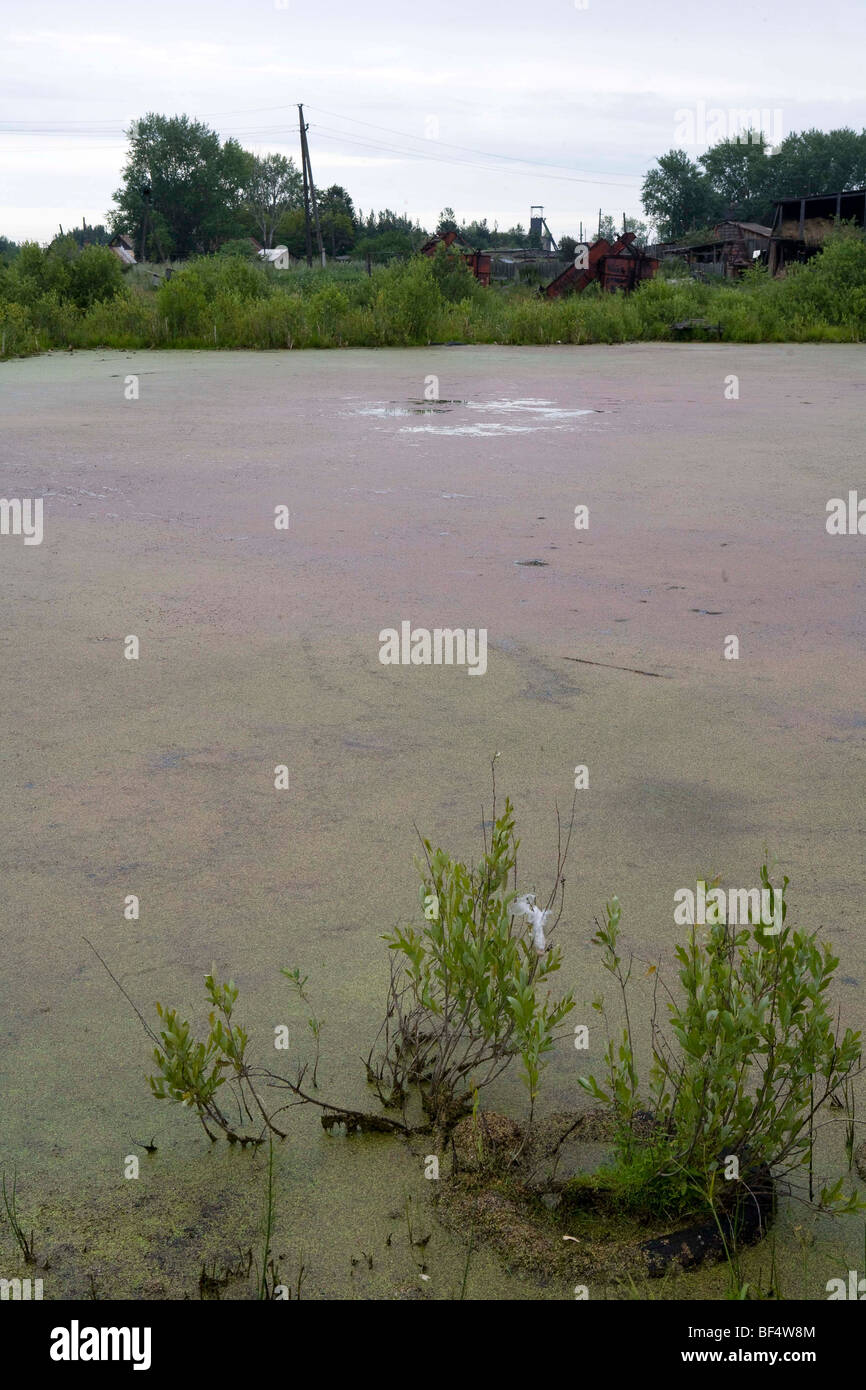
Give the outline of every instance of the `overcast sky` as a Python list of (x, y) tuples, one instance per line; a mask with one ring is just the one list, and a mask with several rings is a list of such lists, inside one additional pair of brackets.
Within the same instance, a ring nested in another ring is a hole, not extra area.
[(0, 234), (47, 241), (61, 224), (104, 221), (119, 181), (129, 121), (150, 111), (197, 116), (257, 152), (282, 151), (299, 161), (296, 102), (304, 101), (316, 184), (342, 183), (362, 209), (390, 207), (431, 226), (444, 206), (453, 206), (459, 220), (483, 216), (503, 228), (528, 221), (530, 204), (541, 203), (554, 237), (597, 221), (599, 205), (616, 215), (641, 215), (639, 183), (656, 156), (678, 143), (696, 157), (706, 146), (706, 125), (723, 112), (762, 110), (771, 138), (813, 126), (866, 126), (866, 4), (861, 0), (785, 1), (737, 0), (687, 5), (681, 0), (549, 0), (545, 5), (509, 0), (487, 5), (441, 0), (368, 0), (364, 4), (299, 0), (110, 0), (0, 0), (4, 35), (0, 45)]

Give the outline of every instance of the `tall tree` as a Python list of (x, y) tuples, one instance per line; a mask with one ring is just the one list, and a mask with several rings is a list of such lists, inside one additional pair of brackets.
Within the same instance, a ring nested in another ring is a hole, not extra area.
[(249, 156), (249, 169), (244, 188), (244, 199), (255, 221), (264, 246), (270, 248), (274, 245), (274, 233), (278, 223), (285, 213), (302, 205), (302, 177), (292, 159), (279, 154), (270, 154), (263, 157)]
[(330, 247), (331, 256), (342, 255), (354, 245), (357, 224), (353, 201), (344, 187), (334, 184), (317, 195), (321, 228), (324, 241)]
[(676, 239), (698, 228), (708, 225), (724, 212), (722, 202), (706, 175), (682, 149), (672, 149), (656, 161), (658, 167), (649, 171), (644, 180), (641, 196), (644, 210), (657, 226), (660, 237), (664, 240)]
[(762, 133), (749, 132), (747, 137), (722, 140), (701, 156), (699, 160), (715, 193), (723, 206), (722, 214), (730, 212), (741, 220), (766, 222), (771, 212), (773, 195), (772, 185), (773, 163), (767, 152), (767, 143)]
[(845, 191), (866, 186), (866, 130), (858, 133), (848, 127), (826, 132), (814, 129), (788, 135), (781, 143), (772, 159), (774, 194), (776, 198)]
[(182, 257), (213, 250), (226, 238), (244, 234), (243, 193), (249, 173), (251, 158), (233, 138), (222, 144), (218, 134), (202, 123), (183, 117), (167, 117), (151, 113), (133, 124), (127, 133), (130, 142), (121, 186), (114, 195), (117, 206), (108, 216), (113, 230), (131, 234), (138, 250), (147, 214), (148, 242), (146, 253)]
[(457, 231), (458, 227), (453, 208), (447, 207), (442, 210), (436, 228), (437, 235), (442, 236), (451, 231)]

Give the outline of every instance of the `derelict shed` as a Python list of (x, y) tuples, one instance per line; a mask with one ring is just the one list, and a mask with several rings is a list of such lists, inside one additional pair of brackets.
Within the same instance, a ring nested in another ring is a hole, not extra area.
[(678, 258), (683, 260), (699, 275), (717, 275), (727, 278), (737, 278), (749, 266), (759, 261), (766, 261), (770, 244), (771, 228), (764, 225), (727, 218), (713, 227), (711, 239), (697, 244), (665, 243), (649, 248), (654, 255), (662, 259)]
[(125, 270), (136, 264), (136, 260), (133, 243), (130, 237), (124, 233), (119, 233), (112, 237), (108, 244), (109, 248), (118, 259)]
[(258, 251), (259, 258), (267, 264), (278, 270), (288, 270), (293, 262), (288, 249), (285, 245), (281, 244), (272, 248), (264, 248)]
[(790, 262), (806, 261), (820, 249), (830, 232), (842, 222), (852, 222), (860, 228), (866, 227), (866, 188), (829, 194), (784, 198), (776, 202), (771, 234), (768, 264), (771, 273), (778, 273)]

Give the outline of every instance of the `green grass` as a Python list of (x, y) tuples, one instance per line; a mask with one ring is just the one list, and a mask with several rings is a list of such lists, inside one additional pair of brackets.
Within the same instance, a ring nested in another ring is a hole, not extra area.
[(281, 349), (398, 346), (448, 342), (515, 344), (588, 344), (671, 340), (675, 321), (698, 318), (721, 324), (725, 342), (859, 342), (866, 338), (866, 236), (845, 230), (832, 238), (821, 254), (780, 281), (754, 269), (737, 282), (704, 283), (661, 275), (629, 296), (592, 291), (549, 302), (528, 286), (483, 288), (453, 263), (420, 258), (375, 269), (370, 277), (357, 265), (276, 273), (237, 257), (211, 257), (189, 262), (156, 290), (134, 273), (122, 281), (109, 263), (90, 256), (86, 276), (35, 247), (26, 248), (12, 266), (0, 266), (0, 357), (26, 356), (49, 349), (103, 348)]

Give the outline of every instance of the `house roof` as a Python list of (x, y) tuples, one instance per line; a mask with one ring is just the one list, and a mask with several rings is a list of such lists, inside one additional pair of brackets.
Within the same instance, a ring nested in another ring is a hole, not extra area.
[(764, 225), (750, 222), (740, 221), (739, 219), (729, 218), (717, 223), (716, 227), (727, 225), (734, 225), (743, 229), (757, 236), (770, 237), (772, 228)]
[(786, 204), (799, 203), (803, 201), (808, 204), (809, 202), (834, 200), (840, 197), (844, 199), (849, 198), (863, 198), (866, 193), (866, 188), (839, 191), (809, 195), (798, 195), (792, 194), (775, 200), (776, 207)]
[(263, 249), (258, 252), (259, 256), (270, 262), (276, 261), (283, 256), (289, 256), (288, 247), (284, 245), (279, 245), (276, 247)]

